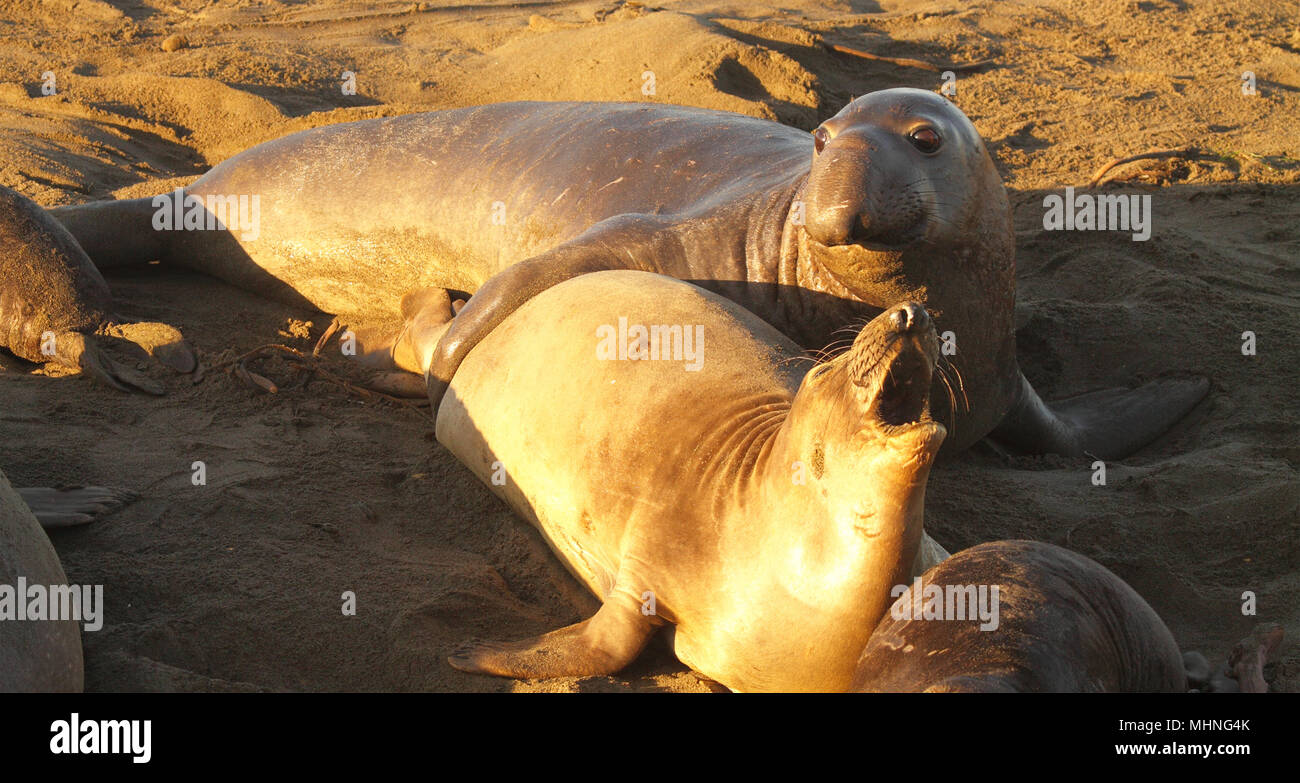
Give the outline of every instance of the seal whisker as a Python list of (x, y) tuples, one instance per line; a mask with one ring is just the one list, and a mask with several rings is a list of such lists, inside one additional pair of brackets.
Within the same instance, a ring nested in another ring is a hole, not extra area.
[(951, 369), (956, 376), (958, 384), (962, 394), (964, 407), (966, 412), (970, 412), (970, 404), (965, 389), (964, 381), (961, 375), (960, 371), (954, 363), (946, 357), (941, 356), (940, 359), (942, 366)]
[(947, 376), (946, 368), (941, 364), (936, 364), (936, 369), (946, 392), (949, 402), (949, 421), (945, 423), (951, 432), (955, 432), (956, 428), (956, 419), (957, 415), (955, 397), (951, 382)]

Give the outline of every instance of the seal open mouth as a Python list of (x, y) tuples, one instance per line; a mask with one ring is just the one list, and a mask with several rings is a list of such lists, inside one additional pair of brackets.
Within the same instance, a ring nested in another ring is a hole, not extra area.
[(879, 386), (871, 412), (880, 423), (889, 426), (900, 426), (919, 423), (929, 416), (929, 392), (933, 368), (927, 357), (913, 345), (907, 345), (908, 341), (901, 341), (904, 343), (883, 373), (884, 377)]
[(854, 369), (855, 385), (869, 421), (886, 432), (897, 432), (930, 423), (929, 399), (937, 351), (937, 340), (929, 316), (921, 305), (906, 303), (883, 312), (859, 336), (860, 345), (855, 345)]

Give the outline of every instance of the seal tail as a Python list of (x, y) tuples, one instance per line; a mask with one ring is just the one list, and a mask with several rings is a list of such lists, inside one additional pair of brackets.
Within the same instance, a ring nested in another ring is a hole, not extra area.
[(154, 196), (143, 198), (93, 202), (81, 205), (57, 207), (50, 210), (50, 214), (68, 230), (99, 269), (158, 261), (168, 262), (167, 247), (164, 242), (164, 233), (153, 229), (153, 217), (157, 210), (153, 203)]
[(1022, 373), (1020, 391), (1011, 410), (992, 435), (995, 439), (1029, 453), (1053, 453), (1071, 456), (1089, 455), (1099, 459), (1122, 459), (1158, 438), (1199, 404), (1209, 391), (1209, 380), (1202, 376), (1155, 380), (1136, 389), (1109, 389), (1081, 395), (1049, 404), (1043, 402)]

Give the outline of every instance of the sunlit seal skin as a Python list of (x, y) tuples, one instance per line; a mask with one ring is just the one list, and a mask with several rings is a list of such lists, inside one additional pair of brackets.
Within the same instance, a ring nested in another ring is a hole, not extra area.
[[(79, 622), (73, 621), (0, 620), (0, 692), (35, 691), (81, 691), (83, 687), (83, 660)], [(4, 475), (0, 472), (0, 584), (17, 590), (19, 576), (24, 578), (27, 585), (67, 585), (67, 579), (56, 553), (37, 519)]]
[(40, 363), (53, 363), (81, 370), (110, 385), (161, 394), (164, 388), (155, 380), (114, 359), (102, 349), (106, 340), (120, 338), (135, 342), (156, 357), (185, 373), (194, 368), (194, 356), (177, 331), (163, 324), (129, 323), (112, 313), (110, 292), (104, 279), (68, 231), (39, 206), (14, 191), (0, 185), (0, 345), (22, 359)]
[[(717, 111), (652, 103), (506, 103), (315, 128), (260, 145), (222, 163), (186, 189), (215, 215), (230, 198), (259, 196), (257, 225), (236, 230), (154, 230), (154, 217), (174, 206), (149, 199), (94, 203), (54, 211), (101, 267), (156, 258), (190, 266), (241, 286), (362, 321), (380, 315), (405, 317), (402, 333), (365, 335), (362, 354), (426, 374), (435, 404), (468, 351), (519, 305), (558, 282), (604, 268), (653, 271), (696, 283), (741, 304), (807, 349), (820, 350), (836, 339), (836, 331), (908, 300), (928, 307), (940, 332), (953, 331), (958, 353), (948, 357), (958, 390), (955, 407), (936, 394), (936, 417), (949, 425), (948, 452), (965, 448), (1007, 420), (999, 435), (1020, 449), (1121, 457), (1160, 435), (1206, 394), (1205, 379), (1168, 381), (1074, 398), (1061, 408), (1044, 406), (1018, 369), (1014, 332), (1014, 235), (1004, 186), (973, 124), (944, 97), (915, 89), (890, 89), (858, 97), (811, 135), (773, 122)], [(475, 295), (455, 319), (440, 300), (426, 313), (413, 306), (427, 287)]]
[(910, 586), (877, 625), (859, 660), (852, 690), (875, 692), (1186, 692), (1183, 658), (1168, 628), (1146, 601), (1116, 575), (1090, 559), (1051, 544), (1023, 541), (998, 541), (962, 550), (923, 574), (922, 600), (931, 584), (943, 589), (972, 586), (999, 587), (995, 629), (982, 619), (925, 619), (915, 613), (914, 586)]
[[(679, 280), (636, 272), (611, 270), (565, 282), (529, 301), (477, 346), (463, 362), (437, 415), (437, 439), (539, 531), (570, 571), (604, 602), (597, 614), (582, 623), (522, 642), (473, 644), (451, 655), (452, 666), (465, 671), (524, 678), (610, 674), (634, 660), (658, 626), (672, 626), (672, 646), (681, 662), (735, 690), (845, 690), (858, 654), (887, 603), (889, 587), (921, 568), (923, 495), (929, 471), (945, 430), (928, 416), (927, 399), (938, 345), (925, 309), (911, 303), (892, 308), (863, 328), (848, 351), (811, 369), (795, 344), (734, 303)], [(679, 326), (700, 353), (680, 359), (602, 359), (601, 345), (622, 323), (636, 340), (635, 326)], [(930, 561), (947, 554), (930, 546)]]

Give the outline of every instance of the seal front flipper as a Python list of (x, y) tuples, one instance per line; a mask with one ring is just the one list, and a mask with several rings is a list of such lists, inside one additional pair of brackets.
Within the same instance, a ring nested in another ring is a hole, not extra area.
[(192, 373), (196, 368), (198, 363), (197, 357), (178, 329), (168, 324), (157, 322), (131, 321), (117, 321), (101, 328), (101, 333), (126, 340), (137, 345), (157, 361), (182, 374)]
[(119, 509), (137, 498), (137, 493), (122, 488), (91, 486), (61, 488), (20, 488), (16, 491), (33, 513), (43, 528), (49, 529), (80, 525), (90, 523), (100, 516)]
[(139, 391), (157, 396), (165, 395), (165, 389), (158, 381), (113, 359), (102, 347), (99, 336), (82, 334), (78, 332), (68, 332), (55, 338), (54, 343), (58, 346), (55, 354), (44, 358), (64, 366), (79, 369), (106, 384), (123, 391)]
[(539, 679), (572, 676), (596, 676), (613, 674), (631, 663), (645, 647), (657, 627), (641, 611), (641, 601), (614, 588), (600, 609), (588, 620), (525, 641), (496, 643), (490, 642), (467, 644), (448, 657), (449, 664), (460, 671), (523, 679)]
[(992, 438), (1025, 452), (1061, 454), (1071, 456), (1091, 455), (1101, 459), (1119, 459), (1127, 456), (1161, 436), (1195, 407), (1208, 393), (1209, 380), (1201, 376), (1152, 381), (1136, 389), (1109, 389), (1080, 395), (1050, 404), (1043, 402), (1021, 373), (1020, 387), (1010, 411), (992, 434)]
[(430, 400), (435, 413), (456, 370), (473, 347), (511, 314), (538, 294), (562, 282), (593, 272), (612, 270), (660, 271), (676, 266), (683, 253), (665, 219), (647, 215), (627, 214), (601, 221), (579, 236), (549, 251), (512, 265), (486, 281), (456, 315), (431, 351), (416, 345), (419, 356), (429, 355), (425, 373)]

